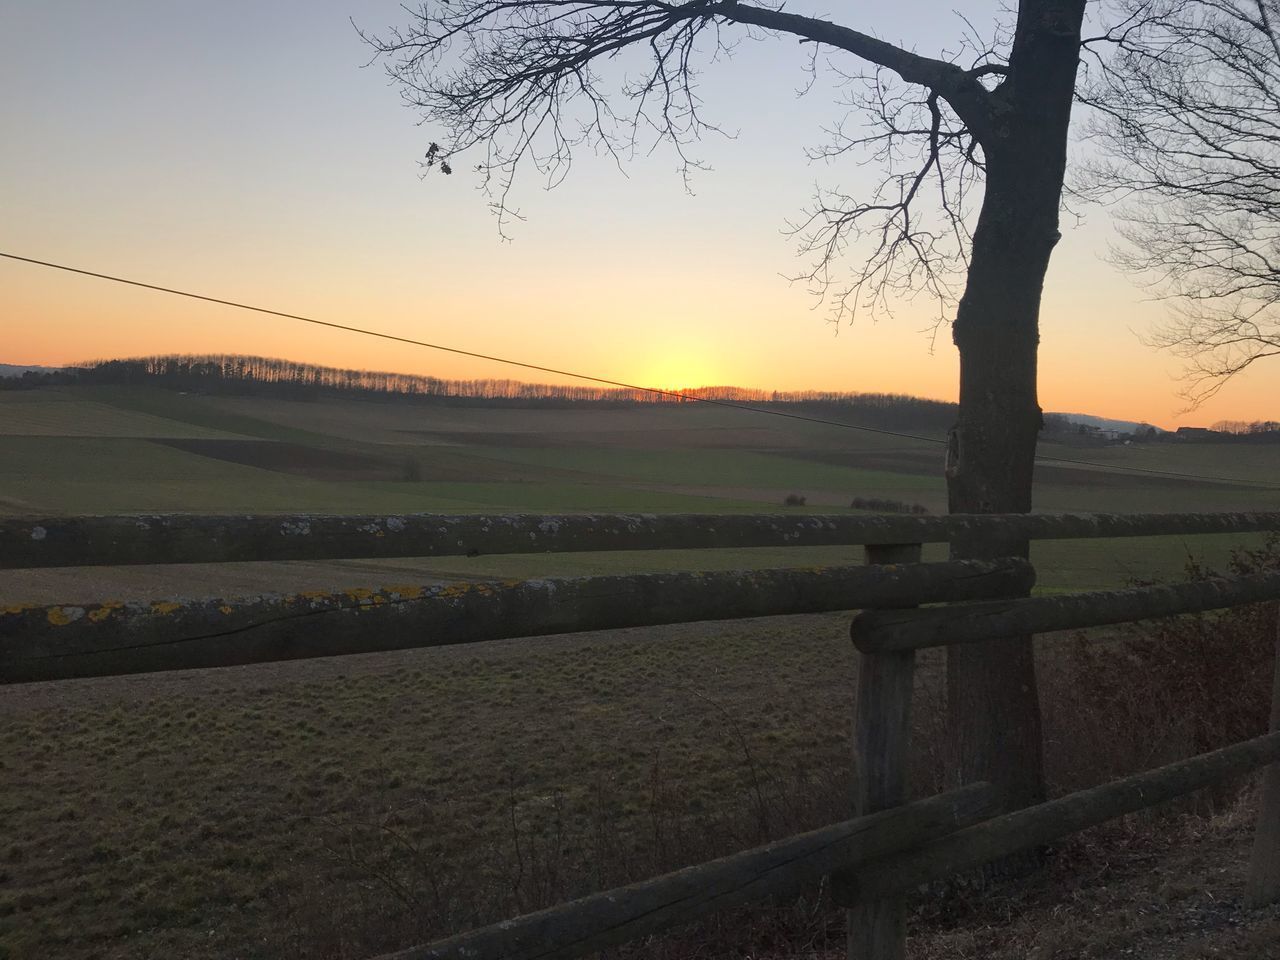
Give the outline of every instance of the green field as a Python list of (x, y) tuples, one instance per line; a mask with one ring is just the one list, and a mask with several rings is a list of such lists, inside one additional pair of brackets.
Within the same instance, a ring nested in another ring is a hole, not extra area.
[[(66, 387), (0, 393), (0, 515), (169, 513), (846, 512), (853, 497), (893, 499), (944, 512), (945, 492), (936, 444), (704, 405), (530, 409), (460, 406), (404, 400), (317, 400), (200, 396), (147, 387)], [(1104, 512), (1280, 509), (1280, 491), (1259, 485), (1280, 478), (1280, 447), (1185, 444), (1071, 447), (1045, 443), (1044, 456), (1095, 461), (1098, 467), (1046, 463), (1039, 468), (1035, 496), (1039, 510)], [(435, 579), (456, 576), (517, 576), (847, 562), (858, 553), (848, 549), (464, 558), (316, 570), (318, 584), (344, 576)], [(1042, 590), (1111, 585), (1133, 578), (1176, 575), (1189, 555), (1222, 564), (1237, 539), (1204, 538), (1036, 544)], [(82, 600), (96, 595), (92, 572), (0, 573), (0, 600)], [(1207, 482), (1121, 472), (1117, 465), (1243, 479), (1243, 483)], [(181, 596), (240, 580), (206, 572), (206, 586), (188, 576), (168, 589)], [(298, 573), (261, 569), (264, 582), (292, 590)], [(139, 589), (161, 589), (165, 580), (139, 577)], [(805, 507), (783, 505), (790, 493), (805, 498)]]
[[(807, 497), (809, 507), (846, 507), (854, 496), (894, 498), (941, 511), (945, 503), (939, 445), (723, 408), (692, 405), (621, 408), (516, 409), (460, 407), (414, 401), (320, 400), (197, 396), (144, 387), (69, 387), (0, 394), (0, 509), (10, 514), (175, 511), (298, 512), (410, 510), (520, 510), (773, 511), (788, 492)], [(1280, 492), (1257, 485), (1280, 478), (1280, 450), (1274, 447), (1167, 443), (1079, 447), (1041, 443), (1043, 456), (1089, 460), (1099, 467), (1045, 463), (1038, 469), (1036, 503), (1040, 509), (1090, 511), (1275, 508)], [(1240, 483), (1206, 482), (1123, 473), (1123, 466), (1241, 479)]]

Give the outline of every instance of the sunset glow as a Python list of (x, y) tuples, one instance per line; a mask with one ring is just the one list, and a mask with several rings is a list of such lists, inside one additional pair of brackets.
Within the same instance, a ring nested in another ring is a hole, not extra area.
[[(396, 3), (280, 5), (174, 11), (166, 5), (133, 0), (122, 9), (94, 4), (24, 5), (6, 15), (0, 71), (6, 89), (26, 91), (2, 104), (7, 175), (0, 189), (4, 250), (549, 367), (670, 389), (720, 383), (767, 389), (895, 392), (954, 399), (957, 359), (945, 327), (932, 347), (928, 333), (938, 308), (923, 297), (894, 305), (893, 315), (835, 327), (804, 286), (785, 279), (804, 267), (781, 227), (807, 204), (815, 179), (854, 191), (868, 181), (861, 167), (812, 167), (803, 158), (833, 110), (829, 97), (795, 98), (804, 58), (786, 44), (751, 44), (705, 77), (707, 107), (738, 139), (707, 138), (698, 154), (714, 169), (697, 175), (686, 193), (667, 151), (636, 159), (624, 169), (584, 152), (565, 184), (546, 192), (534, 176), (516, 186), (523, 216), (504, 243), (469, 171), (420, 179), (417, 163), (429, 139), (368, 59), (347, 18), (378, 29), (401, 18)], [(95, 358), (182, 352), (233, 352), (453, 378), (504, 377), (546, 382), (547, 375), (0, 261), (0, 314), (4, 319), (3, 363), (55, 365)], [(1106, 210), (1089, 210), (1083, 228), (1069, 218), (1048, 278), (1042, 314), (1041, 404), (1048, 409), (1148, 420), (1163, 425), (1274, 418), (1280, 409), (1275, 366), (1250, 371), (1191, 417), (1178, 418), (1177, 361), (1143, 346), (1139, 338), (1164, 312), (1101, 258), (1114, 237)], [(889, 9), (871, 27), (930, 46), (947, 31)], [(50, 75), (46, 53), (54, 48), (80, 66)]]
[(651, 358), (635, 358), (634, 373), (627, 380), (638, 385), (673, 391), (728, 382), (713, 353), (704, 345), (681, 344), (677, 345), (658, 346)]

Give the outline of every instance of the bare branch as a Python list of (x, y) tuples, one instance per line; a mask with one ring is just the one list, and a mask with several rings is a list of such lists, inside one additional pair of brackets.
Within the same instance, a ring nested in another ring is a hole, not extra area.
[(1277, 0), (1145, 0), (1125, 8), (1122, 29), (1111, 33), (1116, 56), (1104, 61), (1081, 98), (1097, 111), (1090, 132), (1107, 156), (1086, 170), (1083, 185), (1094, 197), (1118, 202), (1126, 245), (1113, 253), (1113, 259), (1170, 304), (1170, 318), (1146, 340), (1184, 360), (1183, 396), (1193, 408), (1216, 394), (1232, 377), (1280, 349), (1280, 43), (1277, 36)]
[[(991, 46), (978, 46), (968, 65), (922, 56), (850, 28), (776, 7), (721, 0), (456, 0), (421, 6), (408, 29), (380, 39), (366, 35), (406, 99), (441, 136), (424, 158), (424, 167), (450, 170), (456, 156), (471, 151), (502, 228), (518, 213), (508, 205), (518, 171), (532, 166), (550, 187), (564, 179), (580, 146), (622, 161), (665, 142), (675, 150), (684, 179), (701, 166), (688, 151), (696, 138), (719, 129), (704, 118), (697, 90), (698, 64), (732, 53), (735, 38), (758, 30), (797, 38), (817, 50), (824, 50), (834, 75), (869, 92), (849, 105), (870, 109), (880, 132), (846, 134), (839, 123), (831, 130), (832, 144), (810, 156), (827, 162), (852, 151), (886, 164), (886, 177), (874, 197), (855, 199), (837, 191), (821, 191), (808, 218), (792, 228), (815, 263), (803, 277), (821, 298), (830, 293), (837, 318), (848, 314), (865, 291), (882, 307), (891, 295), (925, 292), (939, 302), (939, 322), (954, 297), (955, 270), (965, 264), (967, 196), (982, 171), (980, 144), (992, 133), (991, 79), (1008, 75)], [(866, 240), (866, 261), (849, 282), (836, 282), (832, 267), (851, 245)], [(837, 61), (847, 53), (875, 69), (843, 71)], [(923, 208), (919, 195), (927, 182), (935, 183), (936, 198)], [(905, 86), (906, 94), (891, 86), (890, 79)]]

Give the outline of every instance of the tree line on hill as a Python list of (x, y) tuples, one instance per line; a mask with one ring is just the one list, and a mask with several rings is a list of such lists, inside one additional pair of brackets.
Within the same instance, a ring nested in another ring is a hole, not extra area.
[[(448, 404), (546, 408), (585, 405), (609, 407), (696, 402), (700, 400), (742, 404), (786, 406), (794, 411), (885, 429), (943, 434), (955, 423), (957, 404), (901, 394), (807, 390), (778, 391), (730, 386), (711, 386), (664, 392), (619, 387), (534, 383), (498, 378), (453, 380), (424, 375), (337, 368), (273, 358), (238, 355), (158, 355), (145, 357), (90, 361), (67, 368), (26, 372), (20, 377), (0, 377), (0, 391), (62, 384), (147, 385), (195, 393), (253, 395), (309, 400), (325, 396), (344, 396), (365, 399), (417, 399)], [(1048, 413), (1044, 418), (1045, 435), (1102, 442), (1122, 439), (1239, 442), (1280, 442), (1280, 423), (1273, 421), (1219, 421), (1210, 428), (1183, 428), (1175, 433), (1164, 433), (1144, 424), (1133, 432), (1104, 431), (1063, 414)]]
[(293, 399), (316, 399), (327, 395), (369, 399), (410, 398), (460, 405), (494, 405), (515, 407), (626, 406), (645, 404), (677, 404), (705, 400), (732, 403), (783, 405), (815, 416), (830, 415), (883, 428), (945, 432), (954, 422), (957, 408), (954, 403), (896, 394), (825, 391), (777, 391), (729, 386), (713, 386), (658, 393), (637, 388), (533, 383), (504, 378), (453, 380), (424, 375), (337, 368), (280, 359), (237, 355), (161, 355), (145, 357), (90, 361), (62, 371), (0, 381), (0, 390), (70, 383), (109, 385), (148, 385), (196, 393), (265, 395)]
[(1215, 432), (1244, 436), (1254, 436), (1268, 434), (1280, 434), (1280, 421), (1270, 420), (1248, 422), (1231, 420), (1222, 420), (1213, 424), (1209, 429)]
[(1221, 430), (1221, 422), (1210, 428), (1182, 427), (1173, 433), (1164, 435), (1162, 439), (1171, 439), (1178, 442), (1205, 443), (1280, 443), (1280, 423), (1273, 421), (1257, 421), (1248, 423), (1229, 421), (1237, 428)]

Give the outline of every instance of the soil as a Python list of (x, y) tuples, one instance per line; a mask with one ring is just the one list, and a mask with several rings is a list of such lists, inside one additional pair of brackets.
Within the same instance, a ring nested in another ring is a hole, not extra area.
[(403, 466), (389, 460), (360, 454), (318, 448), (290, 442), (267, 440), (251, 440), (162, 439), (155, 442), (200, 456), (254, 467), (326, 480), (385, 480), (402, 478)]
[(949, 906), (937, 900), (919, 907), (913, 922), (926, 928), (915, 939), (909, 954), (919, 960), (956, 960), (975, 956), (998, 960), (1073, 960), (1087, 957), (1102, 960), (1202, 960), (1280, 960), (1280, 903), (1252, 911), (1243, 905), (1245, 877), (1252, 846), (1255, 796), (1248, 795), (1218, 816), (1155, 820), (1132, 817), (1075, 837), (1055, 852), (1048, 868), (1031, 880), (953, 898)]

